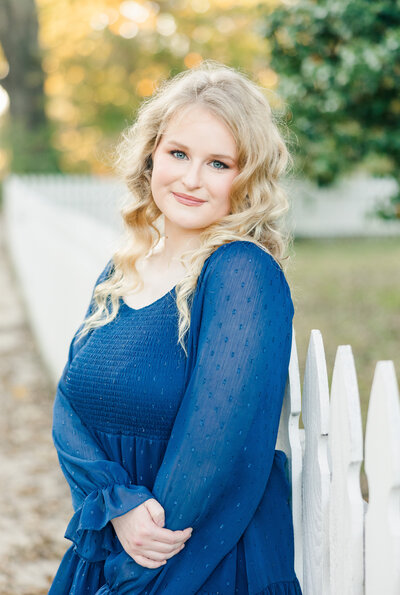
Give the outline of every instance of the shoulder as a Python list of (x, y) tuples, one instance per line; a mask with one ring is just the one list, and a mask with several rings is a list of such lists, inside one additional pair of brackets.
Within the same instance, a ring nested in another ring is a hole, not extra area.
[(105, 266), (97, 278), (95, 285), (96, 286), (101, 283), (108, 279), (111, 275), (114, 269), (114, 263), (112, 257), (106, 264)]
[(111, 275), (114, 269), (114, 263), (112, 257), (106, 264), (105, 266), (98, 276), (94, 284), (92, 291), (91, 299), (88, 308), (86, 312), (85, 319), (89, 317), (93, 313), (95, 306), (95, 293), (97, 286), (107, 280)]
[(224, 271), (239, 272), (255, 273), (259, 269), (277, 275), (284, 275), (282, 268), (272, 255), (258, 245), (250, 241), (242, 240), (237, 240), (223, 245), (217, 248), (210, 257), (210, 268), (215, 272), (219, 273)]
[(244, 240), (238, 240), (220, 246), (210, 256), (207, 284), (209, 289), (216, 292), (222, 292), (229, 289), (230, 295), (242, 292), (245, 288), (252, 294), (256, 293), (273, 294), (279, 294), (286, 297), (293, 309), (290, 289), (283, 270), (280, 265), (271, 254), (253, 242)]

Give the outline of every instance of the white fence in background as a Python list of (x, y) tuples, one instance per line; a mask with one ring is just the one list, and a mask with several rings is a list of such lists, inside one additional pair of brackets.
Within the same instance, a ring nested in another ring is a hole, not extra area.
[[(311, 330), (302, 391), (294, 332), (289, 370), (276, 447), (286, 452), (289, 461), (288, 474), (292, 489), (292, 505), (295, 541), (295, 567), (304, 595), (400, 595), (400, 404), (393, 361), (377, 362), (370, 398), (365, 441), (365, 467), (369, 488), (369, 503), (362, 499), (359, 479), (363, 453), (362, 425), (356, 375), (351, 346), (338, 346), (330, 391), (321, 331)], [(118, 233), (116, 203), (123, 190), (112, 182), (100, 181), (95, 192), (89, 178), (85, 187), (78, 179), (67, 187), (57, 178), (42, 187), (39, 178), (13, 176), (6, 181), (4, 195), (8, 247), (20, 282), (27, 309), (38, 344), (54, 380), (58, 379), (66, 360), (68, 345), (85, 312), (94, 282), (112, 252)], [(299, 429), (299, 417), (302, 408), (304, 429)]]
[(97, 185), (90, 179), (75, 179), (65, 186), (57, 176), (46, 176), (45, 185), (40, 181), (41, 176), (12, 176), (4, 183), (4, 209), (7, 244), (22, 291), (28, 316), (37, 342), (52, 377), (56, 382), (66, 362), (68, 347), (73, 334), (83, 319), (96, 278), (110, 257), (118, 236), (118, 225), (109, 223), (117, 220), (115, 193), (117, 187), (106, 181), (97, 181)]
[(331, 187), (325, 188), (319, 188), (311, 183), (304, 180), (291, 180), (286, 183), (291, 207), (288, 217), (288, 223), (293, 232), (295, 237), (325, 238), (330, 237), (372, 236), (381, 236), (400, 235), (400, 220), (386, 221), (380, 219), (374, 214), (376, 206), (384, 202), (397, 191), (397, 182), (390, 178), (374, 178), (359, 174), (341, 180)]
[(108, 226), (112, 226), (118, 229), (119, 220), (118, 205), (119, 198), (126, 192), (126, 188), (114, 178), (103, 176), (80, 175), (42, 174), (28, 174), (24, 175), (11, 175), (4, 181), (4, 189), (6, 204), (24, 195), (27, 200), (34, 201), (38, 200), (49, 206), (63, 207), (90, 217)]
[[(392, 221), (384, 221), (373, 215), (376, 206), (396, 192), (397, 184), (392, 178), (374, 178), (359, 174), (341, 180), (329, 188), (319, 188), (306, 180), (287, 179), (284, 184), (288, 194), (290, 209), (285, 218), (285, 223), (292, 231), (295, 237), (317, 238), (363, 236), (400, 236), (400, 220)], [(5, 181), (6, 200), (10, 200), (15, 193), (67, 208), (89, 216), (118, 231), (120, 224), (118, 209), (118, 199), (126, 193), (126, 188), (116, 178), (100, 176), (56, 175), (12, 175)]]
[[(329, 390), (323, 341), (319, 330), (311, 330), (301, 397), (298, 360), (294, 331), (289, 371), (276, 447), (286, 452), (289, 462), (288, 473), (292, 488), (292, 506), (295, 540), (295, 567), (304, 595), (400, 595), (400, 411), (399, 394), (393, 361), (379, 361), (376, 366), (368, 409), (365, 442), (365, 467), (369, 490), (369, 502), (363, 500), (359, 481), (363, 452), (362, 424), (356, 373), (351, 347), (347, 345), (339, 346), (336, 355), (330, 391)], [(301, 401), (304, 429), (299, 428)]]

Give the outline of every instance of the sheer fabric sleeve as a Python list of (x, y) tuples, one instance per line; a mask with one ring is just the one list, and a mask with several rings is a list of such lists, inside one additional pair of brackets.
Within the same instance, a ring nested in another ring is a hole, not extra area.
[(273, 460), (291, 349), (293, 306), (288, 285), (281, 269), (271, 256), (252, 243), (239, 241), (228, 244), (216, 250), (202, 281), (202, 288), (192, 308), (190, 374), (167, 448), (152, 491), (166, 511), (166, 528), (175, 530), (193, 526), (193, 534), (182, 551), (173, 557), (160, 569), (147, 569), (137, 564), (123, 552), (109, 557), (105, 565), (106, 586), (98, 591), (99, 595), (108, 593), (151, 594), (196, 593), (222, 559), (237, 543), (253, 516), (266, 488)]
[[(65, 537), (73, 542), (79, 554), (84, 558), (91, 561), (104, 560), (111, 551), (122, 551), (109, 520), (125, 513), (154, 496), (145, 486), (135, 485), (131, 482), (129, 475), (120, 464), (109, 460), (97, 439), (83, 423), (71, 405), (63, 390), (63, 380), (73, 359), (90, 335), (78, 338), (79, 327), (70, 345), (67, 363), (57, 387), (53, 411), (53, 428), (52, 433), (61, 468), (70, 488), (75, 512), (67, 528)], [(96, 285), (105, 279), (111, 267), (111, 260), (96, 281)], [(93, 305), (93, 294), (85, 317), (91, 313)]]

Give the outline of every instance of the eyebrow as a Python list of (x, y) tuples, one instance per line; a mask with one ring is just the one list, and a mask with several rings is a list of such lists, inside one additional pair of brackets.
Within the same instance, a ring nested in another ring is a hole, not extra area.
[[(232, 157), (228, 155), (218, 154), (210, 154), (211, 157), (224, 159), (229, 160), (235, 163), (235, 159)], [(185, 145), (177, 141), (171, 139), (171, 140), (166, 141), (168, 144), (178, 146), (186, 150), (190, 149)]]

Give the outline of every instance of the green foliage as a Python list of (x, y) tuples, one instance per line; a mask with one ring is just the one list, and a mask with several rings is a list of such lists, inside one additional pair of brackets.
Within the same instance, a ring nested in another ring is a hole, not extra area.
[(268, 43), (255, 27), (257, 8), (245, 0), (236, 3), (231, 0), (197, 0), (189, 3), (177, 1), (136, 3), (111, 0), (95, 3), (85, 0), (69, 4), (65, 11), (65, 0), (37, 0), (43, 50), (43, 66), (45, 77), (46, 113), (55, 126), (53, 145), (61, 154), (60, 167), (66, 172), (110, 173), (110, 155), (122, 131), (133, 120), (141, 102), (151, 95), (163, 80), (208, 58), (245, 68), (257, 78), (264, 69)]
[[(265, 34), (271, 45), (271, 66), (280, 76), (279, 91), (287, 103), (286, 117), (298, 139), (296, 153), (300, 173), (322, 185), (329, 185), (340, 175), (361, 167), (376, 175), (390, 175), (395, 177), (400, 186), (400, 137), (399, 133), (400, 113), (400, 63), (398, 59), (400, 44), (400, 2), (391, 0), (370, 1), (366, 0), (317, 0), (303, 0), (295, 5), (278, 7), (266, 17)], [(380, 209), (379, 215), (388, 218), (400, 217), (400, 193)]]
[[(10, 128), (6, 131), (0, 122), (0, 176), (6, 171), (49, 171), (111, 173), (113, 149), (122, 131), (133, 120), (141, 102), (151, 96), (161, 81), (208, 58), (213, 59), (245, 69), (262, 83), (268, 43), (259, 31), (263, 16), (259, 14), (255, 0), (196, 0), (192, 2), (173, 0), (154, 2), (122, 2), (118, 0), (81, 0), (77, 2), (62, 0), (24, 0), (19, 10), (10, 10), (7, 14), (14, 19), (8, 23), (0, 17), (0, 77), (7, 72), (1, 80), (10, 98)], [(22, 114), (27, 114), (37, 102), (43, 114), (26, 119), (24, 131)], [(13, 8), (19, 3), (12, 0), (0, 0), (0, 8), (4, 3)], [(38, 17), (40, 45), (36, 43), (36, 8)], [(31, 92), (33, 78), (37, 92), (33, 101)], [(275, 0), (267, 0), (265, 7)]]
[(59, 161), (59, 153), (52, 145), (52, 138), (53, 128), (50, 124), (35, 128), (27, 128), (25, 122), (20, 122), (16, 119), (4, 125), (2, 131), (3, 142), (12, 155), (12, 173), (47, 173), (60, 172)]

